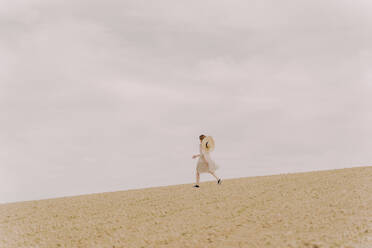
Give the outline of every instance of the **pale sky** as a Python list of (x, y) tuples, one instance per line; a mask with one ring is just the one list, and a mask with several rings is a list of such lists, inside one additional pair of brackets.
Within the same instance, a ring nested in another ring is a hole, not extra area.
[[(215, 173), (223, 179), (372, 165), (372, 4), (370, 0), (326, 0), (304, 1), (294, 0), (158, 1), (26, 0), (0, 0), (0, 203), (168, 185), (194, 183), (196, 162), (191, 156), (198, 153), (199, 134), (213, 135), (217, 147), (211, 155), (221, 168)], [(211, 175), (202, 174), (201, 181), (215, 180)]]

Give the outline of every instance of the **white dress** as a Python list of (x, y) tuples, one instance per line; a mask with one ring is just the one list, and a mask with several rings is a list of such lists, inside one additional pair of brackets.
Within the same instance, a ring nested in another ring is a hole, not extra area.
[(204, 173), (213, 172), (219, 168), (219, 167), (211, 158), (209, 152), (204, 150), (200, 143), (200, 154), (199, 158), (197, 162), (197, 172), (202, 173)]

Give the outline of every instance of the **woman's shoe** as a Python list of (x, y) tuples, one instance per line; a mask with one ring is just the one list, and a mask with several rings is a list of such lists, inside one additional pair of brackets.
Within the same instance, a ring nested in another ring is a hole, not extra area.
[(195, 184), (197, 185), (192, 186), (198, 188), (199, 188), (199, 185)]
[(220, 179), (218, 179), (217, 184), (221, 184), (222, 180)]

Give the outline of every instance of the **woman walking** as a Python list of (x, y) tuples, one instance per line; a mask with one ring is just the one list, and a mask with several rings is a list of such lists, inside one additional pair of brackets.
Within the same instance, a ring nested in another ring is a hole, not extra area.
[(200, 142), (199, 148), (200, 150), (200, 154), (194, 155), (193, 154), (192, 159), (199, 158), (197, 163), (196, 172), (196, 183), (193, 187), (199, 187), (200, 175), (202, 173), (209, 173), (215, 177), (217, 181), (218, 184), (221, 184), (221, 179), (216, 176), (215, 171), (220, 167), (211, 159), (210, 154), (210, 152), (214, 150), (214, 141), (212, 137), (210, 136), (206, 136), (202, 134), (202, 135), (199, 136)]

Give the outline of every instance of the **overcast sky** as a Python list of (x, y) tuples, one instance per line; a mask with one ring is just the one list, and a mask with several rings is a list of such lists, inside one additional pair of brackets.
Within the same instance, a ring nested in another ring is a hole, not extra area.
[[(314, 0), (310, 1), (288, 0), (165, 1), (23, 0), (0, 0), (0, 203), (176, 184), (194, 183), (196, 161), (190, 157), (198, 152), (198, 137), (201, 133), (215, 137), (216, 148), (211, 157), (221, 166), (217, 173), (222, 179), (370, 165), (372, 161), (372, 3), (368, 0)], [(213, 176), (202, 174), (201, 181), (214, 180)]]

